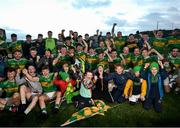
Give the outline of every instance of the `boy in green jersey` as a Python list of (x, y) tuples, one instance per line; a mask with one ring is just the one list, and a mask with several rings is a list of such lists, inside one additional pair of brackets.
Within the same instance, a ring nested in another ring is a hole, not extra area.
[(33, 77), (28, 74), (28, 72), (23, 72), (29, 80), (34, 81), (39, 81), (41, 84), (43, 90), (43, 94), (39, 97), (39, 103), (41, 110), (42, 114), (41, 112), (43, 118), (47, 118), (47, 114), (46, 105), (45, 103), (48, 101), (55, 99), (55, 108), (59, 108), (59, 105), (61, 96), (61, 92), (57, 91), (57, 89), (55, 85), (53, 83), (54, 80), (57, 75), (57, 71), (56, 73), (51, 73), (50, 74), (49, 69), (47, 66), (43, 66), (45, 67), (42, 67), (42, 75), (41, 75), (38, 77)]
[(5, 95), (4, 98), (0, 98), (0, 108), (1, 110), (5, 109), (10, 110), (11, 106), (12, 107), (12, 111), (15, 111), (13, 112), (17, 111), (17, 106), (19, 106), (20, 102), (20, 95), (18, 91), (19, 89), (19, 85), (17, 84), (17, 80), (15, 79), (16, 75), (16, 73), (15, 69), (11, 68), (8, 68), (7, 71), (7, 80), (6, 80), (1, 83), (0, 84), (0, 88), (4, 90), (5, 91)]
[(28, 60), (22, 57), (22, 51), (20, 50), (15, 50), (13, 54), (14, 58), (12, 59), (8, 59), (6, 63), (7, 63), (8, 67), (15, 68), (17, 68), (18, 70), (18, 68), (22, 70), (22, 68), (23, 70), (26, 64), (27, 64)]

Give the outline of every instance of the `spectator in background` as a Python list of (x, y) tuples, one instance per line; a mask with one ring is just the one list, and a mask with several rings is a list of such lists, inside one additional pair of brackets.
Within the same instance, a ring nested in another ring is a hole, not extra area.
[(12, 53), (17, 50), (21, 50), (21, 52), (23, 47), (22, 44), (23, 46), (23, 41), (21, 41), (17, 40), (17, 36), (15, 33), (11, 34), (11, 42), (7, 44), (9, 44), (9, 49), (10, 53), (9, 54), (11, 55), (7, 57), (12, 58)]
[(141, 38), (138, 43), (138, 46), (140, 49), (145, 48), (151, 49), (150, 42), (150, 38), (148, 34), (141, 34)]
[(6, 72), (7, 64), (6, 64), (4, 56), (3, 57), (0, 53), (0, 72), (1, 76), (5, 76), (6, 74)]
[(60, 46), (64, 45), (65, 38), (64, 34), (65, 30), (64, 29), (61, 31), (62, 32), (58, 34), (58, 36), (57, 45)]
[(76, 46), (78, 42), (78, 32), (74, 32), (70, 31), (70, 32), (72, 35), (73, 36), (72, 39), (73, 46)]
[(114, 34), (115, 26), (118, 24), (114, 23), (112, 29), (112, 36), (114, 41), (114, 45), (118, 54), (122, 53), (123, 51), (123, 49), (125, 45), (126, 41), (126, 37), (124, 37), (122, 36), (122, 32), (120, 31), (117, 32), (117, 36)]
[(165, 51), (165, 47), (167, 43), (167, 42), (166, 38), (163, 38), (163, 31), (156, 31), (158, 32), (154, 31), (153, 34), (154, 32), (154, 38), (152, 38), (152, 40), (151, 44), (152, 48), (153, 48), (159, 52), (161, 54), (165, 54), (163, 53), (167, 51)]
[(90, 38), (88, 33), (87, 32), (84, 36), (84, 39), (88, 45), (89, 48), (90, 46)]
[(7, 56), (8, 52), (8, 46), (6, 42), (6, 35), (5, 30), (1, 29), (0, 30), (0, 51), (1, 55), (6, 56)]
[(134, 36), (133, 34), (129, 34), (128, 38), (127, 38), (125, 46), (129, 48), (130, 53), (131, 53), (135, 50), (133, 49), (139, 46), (137, 44), (138, 42), (138, 41)]
[(43, 37), (43, 35), (42, 34), (38, 34), (38, 37), (35, 42), (36, 47), (37, 51), (37, 53), (40, 57), (44, 57), (43, 56), (45, 52), (45, 43)]
[(36, 46), (35, 42), (32, 42), (32, 40), (31, 35), (27, 34), (29, 35), (26, 35), (26, 39), (22, 46), (23, 50), (23, 56), (27, 59), (28, 59), (30, 51), (31, 46), (32, 47), (35, 47)]

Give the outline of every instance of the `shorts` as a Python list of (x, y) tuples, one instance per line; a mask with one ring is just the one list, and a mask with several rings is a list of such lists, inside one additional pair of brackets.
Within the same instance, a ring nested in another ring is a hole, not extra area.
[(168, 76), (165, 80), (164, 78), (164, 86), (169, 86), (169, 80)]
[(53, 99), (54, 99), (56, 95), (56, 91), (53, 92), (43, 93), (48, 96), (48, 98), (52, 100)]
[(137, 102), (140, 97), (140, 94), (136, 95), (133, 95), (129, 97), (129, 101), (133, 102)]

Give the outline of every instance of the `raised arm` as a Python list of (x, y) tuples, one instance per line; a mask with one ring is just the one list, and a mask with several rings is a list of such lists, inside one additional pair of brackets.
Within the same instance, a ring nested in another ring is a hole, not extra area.
[(152, 52), (156, 54), (160, 60), (163, 60), (164, 58), (157, 50), (153, 49), (151, 49), (151, 54)]
[(28, 69), (23, 69), (23, 71), (22, 71), (24, 75), (25, 75), (28, 80), (35, 82), (39, 81), (39, 77), (34, 77), (29, 74), (27, 70)]
[(82, 40), (85, 46), (84, 52), (87, 53), (88, 51), (88, 45), (85, 40)]
[(52, 65), (53, 63), (53, 66), (57, 64), (59, 60), (60, 56), (61, 58), (61, 53), (59, 53), (57, 57), (54, 59)]
[(113, 60), (109, 54), (107, 50), (104, 52), (108, 57), (108, 62), (113, 62)]
[(114, 39), (115, 36), (115, 32), (114, 34), (115, 28), (115, 26), (118, 24), (114, 23), (112, 29), (111, 34), (112, 32), (112, 36)]

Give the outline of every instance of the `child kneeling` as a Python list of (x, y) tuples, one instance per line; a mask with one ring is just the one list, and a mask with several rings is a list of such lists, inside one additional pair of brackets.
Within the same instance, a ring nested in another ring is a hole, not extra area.
[(126, 84), (124, 91), (124, 95), (126, 99), (129, 99), (130, 104), (134, 105), (134, 104), (138, 102), (138, 101), (140, 98), (142, 102), (143, 100), (144, 102), (146, 93), (147, 85), (146, 80), (145, 80), (140, 77), (140, 73), (141, 67), (139, 66), (135, 66), (133, 70), (134, 72), (134, 76), (136, 80), (137, 81), (133, 81), (129, 79)]

